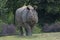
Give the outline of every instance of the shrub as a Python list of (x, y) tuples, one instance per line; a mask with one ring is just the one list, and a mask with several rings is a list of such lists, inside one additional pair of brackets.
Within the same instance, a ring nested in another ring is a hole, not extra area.
[(34, 27), (33, 32), (33, 33), (37, 34), (35, 33), (40, 33), (41, 31), (41, 27), (40, 29), (38, 24), (37, 26)]
[(56, 22), (56, 23), (50, 25), (46, 24), (43, 28), (42, 30), (45, 32), (60, 32), (60, 22)]
[(12, 24), (7, 24), (6, 23), (2, 24), (1, 28), (2, 26), (1, 34), (6, 35), (10, 35), (15, 34), (16, 30), (14, 25)]

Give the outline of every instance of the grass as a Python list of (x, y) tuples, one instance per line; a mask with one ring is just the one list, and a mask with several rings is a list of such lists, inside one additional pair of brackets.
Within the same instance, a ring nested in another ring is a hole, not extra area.
[(30, 37), (26, 36), (21, 37), (17, 35), (9, 36), (4, 36), (0, 37), (0, 40), (60, 40), (60, 32), (56, 32), (58, 33), (46, 33), (34, 34), (31, 36)]

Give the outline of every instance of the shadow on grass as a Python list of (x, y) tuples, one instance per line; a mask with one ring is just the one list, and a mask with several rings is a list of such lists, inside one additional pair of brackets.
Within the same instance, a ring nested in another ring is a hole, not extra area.
[(0, 37), (8, 36), (12, 36), (17, 35), (19, 34), (0, 34)]
[(22, 38), (29, 39), (33, 39), (34, 37), (34, 39), (38, 37), (39, 35), (34, 34), (31, 36), (21, 36), (17, 34), (13, 35), (0, 35), (0, 37), (10, 36), (16, 38)]

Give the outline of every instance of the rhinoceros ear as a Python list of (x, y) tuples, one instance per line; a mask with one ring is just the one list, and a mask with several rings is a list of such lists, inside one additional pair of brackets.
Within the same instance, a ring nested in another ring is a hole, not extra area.
[(36, 10), (38, 8), (35, 4), (34, 9)]
[(30, 10), (29, 6), (28, 8), (27, 6), (27, 10)]

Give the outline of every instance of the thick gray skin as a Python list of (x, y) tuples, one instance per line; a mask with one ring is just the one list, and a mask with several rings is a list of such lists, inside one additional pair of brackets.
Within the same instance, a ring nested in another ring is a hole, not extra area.
[(20, 8), (19, 7), (16, 11), (16, 16), (15, 14), (16, 19), (16, 23), (20, 28), (20, 30), (21, 34), (20, 32), (21, 36), (23, 36), (23, 31), (22, 27), (24, 27), (26, 32), (27, 37), (28, 36), (31, 36), (32, 34), (32, 30), (34, 26), (38, 21), (38, 17), (37, 13), (32, 6), (28, 5), (30, 6), (24, 6)]

